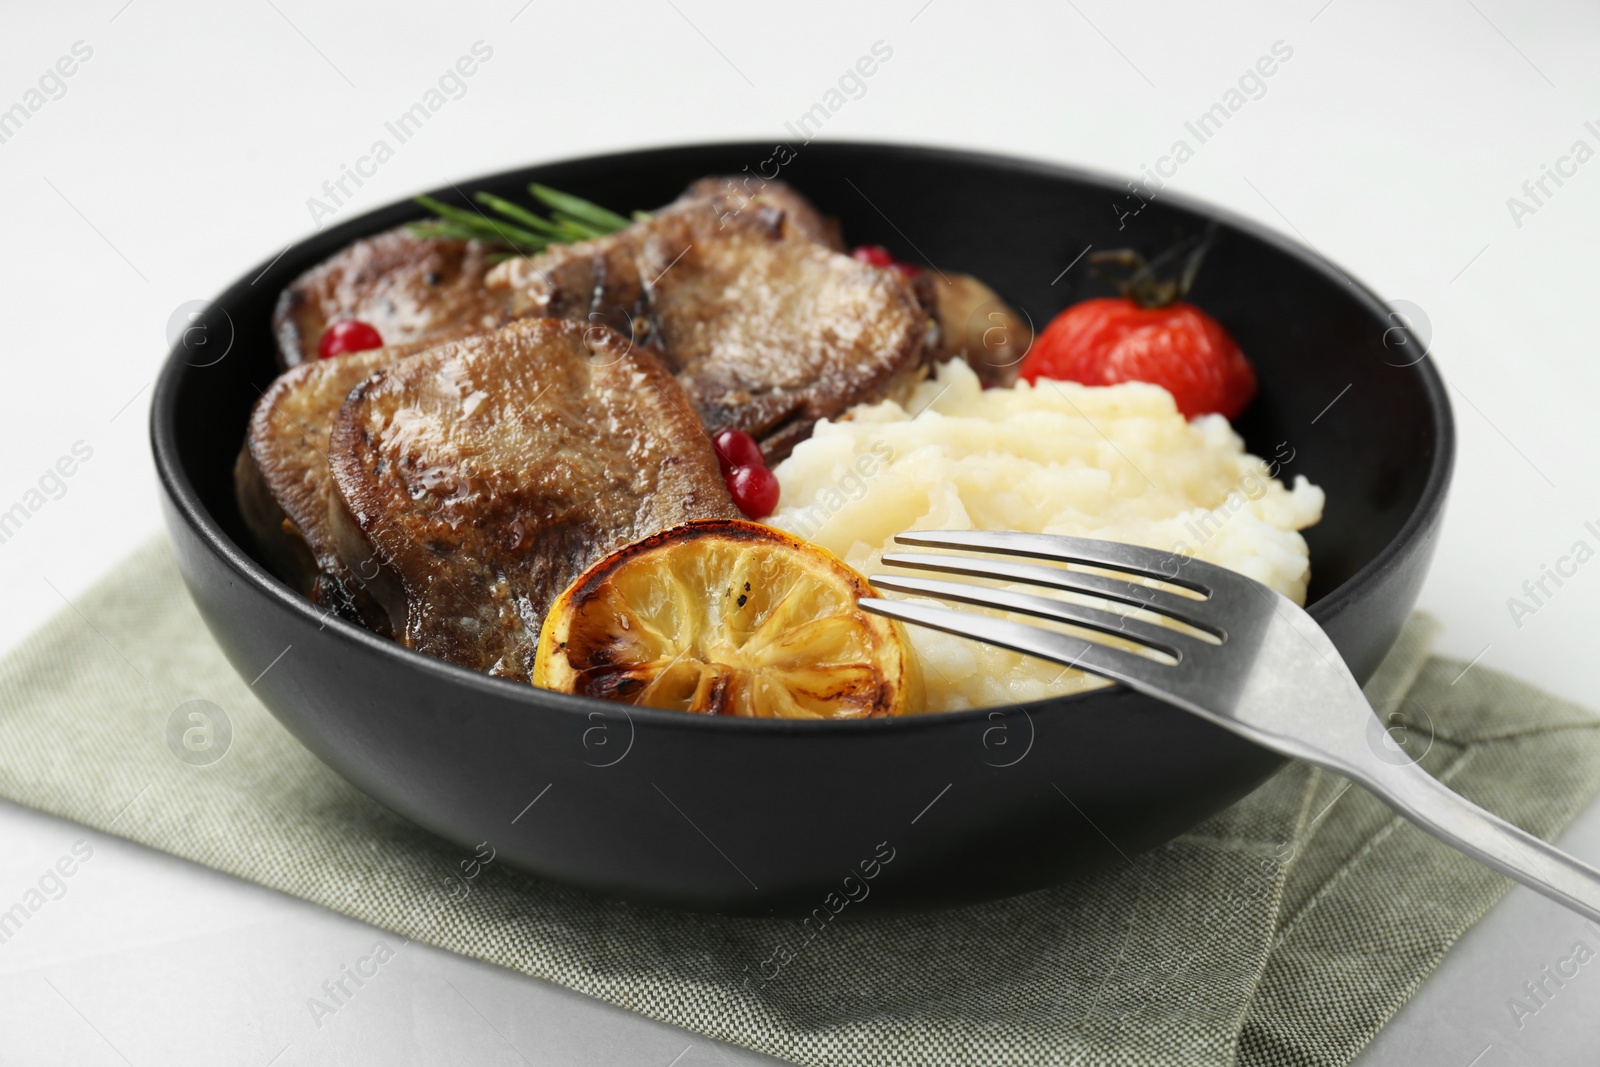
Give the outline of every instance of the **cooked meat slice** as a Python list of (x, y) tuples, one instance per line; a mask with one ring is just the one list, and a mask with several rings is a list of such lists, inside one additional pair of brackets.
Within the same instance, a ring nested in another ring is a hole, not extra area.
[(635, 341), (656, 347), (685, 389), (709, 432), (737, 427), (757, 437), (769, 462), (777, 462), (810, 433), (816, 420), (836, 416), (854, 404), (881, 399), (920, 373), (929, 318), (905, 278), (834, 252), (786, 223), (786, 213), (768, 205), (726, 214), (715, 198), (680, 201), (622, 233), (502, 264), (491, 274), (489, 285), (508, 289), (513, 313), (569, 317), (629, 329)]
[(836, 416), (854, 404), (879, 400), (916, 375), (929, 344), (930, 313), (906, 279), (837, 254), (838, 232), (805, 199), (781, 182), (721, 176), (697, 181), (678, 200), (621, 233), (508, 261), (488, 273), (485, 250), (477, 244), (419, 239), (402, 229), (359, 242), (301, 278), (281, 298), (278, 317), (280, 348), (287, 363), (306, 358), (328, 322), (349, 316), (369, 321), (392, 343), (529, 317), (565, 318), (610, 327), (661, 351), (711, 432), (737, 427), (759, 438), (769, 463), (782, 459), (819, 419)]
[(245, 526), (268, 569), (298, 592), (310, 596), (313, 591), (318, 568), (306, 542), (273, 495), (249, 449), (247, 442), (235, 459), (234, 480), (236, 500)]
[(711, 432), (737, 427), (757, 437), (769, 462), (777, 462), (810, 433), (817, 420), (836, 416), (855, 404), (883, 399), (920, 372), (927, 317), (908, 285), (898, 274), (864, 264), (809, 240), (772, 231), (758, 218), (743, 216), (733, 224), (697, 211), (666, 216), (653, 228), (638, 257), (642, 276), (647, 279), (649, 311), (658, 345)]
[(984, 283), (969, 275), (949, 274), (931, 284), (939, 324), (938, 343), (932, 347), (931, 360), (938, 363), (959, 357), (968, 362), (984, 386), (1008, 386), (1016, 382), (1018, 365), (1031, 346), (1033, 338), (1031, 324)]
[(643, 280), (635, 262), (646, 228), (655, 224), (646, 221), (607, 237), (566, 245), (552, 246), (536, 257), (518, 257), (503, 262), (490, 273), (486, 283), (505, 300), (512, 318), (563, 318), (605, 325), (644, 344), (649, 330)]
[(332, 484), (327, 458), (332, 423), (349, 391), (374, 373), (432, 345), (431, 341), (347, 354), (330, 360), (313, 360), (282, 373), (255, 404), (235, 471), (236, 493), (244, 520), (275, 574), (300, 591), (339, 614), (380, 630), (387, 630), (387, 618), (364, 592), (362, 579), (345, 568), (337, 553), (328, 523)]
[(480, 243), (418, 237), (403, 226), (356, 242), (299, 277), (280, 296), (273, 320), (282, 365), (287, 368), (314, 359), (321, 336), (330, 323), (344, 319), (360, 319), (375, 327), (385, 342), (392, 345), (434, 339), (493, 328), (508, 321), (503, 296), (485, 289), (484, 282), (494, 249)]
[(620, 546), (691, 519), (737, 517), (708, 439), (677, 384), (653, 354), (603, 326), (537, 318), (440, 346), (377, 373), (353, 390), (334, 423), (329, 452), (336, 490), (333, 517), (345, 566), (381, 574), (373, 588), (400, 641), (413, 649), (506, 677), (528, 679), (542, 620), (551, 601), (587, 566)]
[(826, 219), (802, 196), (782, 182), (726, 176), (700, 179), (652, 218), (600, 239), (550, 247), (538, 256), (513, 258), (492, 271), (487, 284), (506, 298), (510, 317), (557, 317), (602, 321), (642, 342), (640, 331), (648, 328), (643, 280), (635, 260), (661, 218), (696, 212), (714, 219), (718, 229), (731, 225), (751, 226), (820, 243), (837, 250), (840, 246), (836, 224)]
[(707, 177), (692, 183), (676, 203), (682, 205), (704, 200), (713, 202), (720, 216), (735, 215), (764, 208), (782, 212), (784, 228), (837, 251), (843, 251), (842, 236), (837, 221), (823, 216), (806, 198), (784, 182), (746, 175)]
[[(405, 226), (356, 242), (298, 278), (282, 293), (273, 319), (282, 365), (287, 368), (312, 359), (325, 327), (341, 319), (359, 319), (373, 325), (387, 343), (398, 344), (494, 328), (516, 318), (541, 313), (529, 308), (514, 317), (506, 312), (503, 293), (486, 290), (483, 283), (495, 249), (480, 243), (416, 237)], [(673, 206), (711, 204), (720, 215), (731, 216), (762, 211), (782, 214), (785, 229), (838, 248), (838, 225), (822, 216), (807, 200), (784, 183), (747, 176), (705, 178), (693, 184)]]

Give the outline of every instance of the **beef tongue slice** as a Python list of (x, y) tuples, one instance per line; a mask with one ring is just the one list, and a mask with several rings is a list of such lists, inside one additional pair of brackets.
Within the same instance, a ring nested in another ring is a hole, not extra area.
[(242, 516), (273, 573), (329, 611), (385, 633), (388, 620), (364, 591), (365, 580), (345, 567), (338, 556), (328, 518), (333, 489), (327, 455), (333, 422), (348, 393), (374, 373), (432, 346), (432, 340), (346, 354), (330, 360), (313, 360), (285, 371), (262, 395), (254, 407), (235, 469), (236, 493)]
[(921, 365), (928, 318), (905, 279), (769, 225), (760, 215), (743, 215), (731, 222), (695, 209), (664, 216), (644, 241), (637, 261), (645, 283), (654, 341), (660, 348), (709, 430), (740, 429), (756, 437), (769, 461), (775, 463), (809, 435), (816, 420), (837, 416), (855, 404), (882, 399), (913, 378)]
[(541, 623), (552, 600), (589, 565), (623, 545), (691, 519), (738, 517), (706, 435), (680, 388), (655, 354), (602, 326), (567, 320), (533, 319), (431, 349), (380, 371), (355, 388), (335, 419), (328, 453), (336, 492), (329, 512), (344, 567), (380, 576), (371, 586), (400, 641), (413, 649), (505, 677), (528, 679)]
[(757, 438), (769, 463), (783, 459), (819, 419), (837, 416), (855, 404), (883, 399), (920, 376), (931, 317), (909, 283), (897, 273), (856, 261), (812, 236), (821, 222), (796, 223), (805, 216), (773, 193), (744, 198), (725, 190), (726, 180), (711, 178), (656, 215), (618, 234), (505, 262), (491, 272), (487, 284), (506, 293), (511, 314), (567, 317), (611, 326), (656, 349), (685, 390), (709, 433), (738, 428)]
[(495, 327), (509, 320), (503, 295), (486, 289), (484, 282), (495, 249), (481, 243), (418, 237), (404, 226), (355, 242), (301, 276), (280, 294), (273, 321), (280, 362), (286, 368), (315, 359), (322, 334), (331, 323), (347, 319), (361, 320), (375, 327), (385, 343), (398, 344), (432, 340)]
[(693, 206), (707, 202), (722, 220), (748, 213), (767, 213), (769, 218), (776, 215), (782, 228), (787, 232), (816, 242), (836, 251), (844, 250), (838, 221), (823, 216), (809, 200), (784, 182), (745, 175), (707, 177), (692, 183), (674, 206)]

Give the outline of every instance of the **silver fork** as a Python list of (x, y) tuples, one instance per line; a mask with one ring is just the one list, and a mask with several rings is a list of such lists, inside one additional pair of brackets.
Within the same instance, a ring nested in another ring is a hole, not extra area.
[(1326, 768), (1364, 787), (1418, 826), (1465, 854), (1593, 920), (1600, 921), (1600, 871), (1480, 808), (1452, 791), (1409, 759), (1393, 762), (1380, 757), (1371, 737), (1376, 715), (1327, 635), (1305, 611), (1284, 596), (1241, 574), (1201, 561), (1114, 542), (1019, 532), (921, 531), (895, 537), (898, 544), (996, 554), (1086, 566), (1153, 579), (1190, 591), (1196, 598), (1138, 582), (1038, 562), (989, 559), (942, 553), (886, 553), (885, 565), (1001, 580), (1116, 602), (1174, 619), (1207, 637), (1121, 613), (1021, 591), (932, 578), (874, 575), (868, 580), (880, 589), (1009, 610), (1120, 638), (1156, 652), (1169, 662), (1074, 635), (944, 607), (863, 597), (860, 606), (877, 614), (997, 645), (1102, 676), (1198, 715), (1267, 749)]

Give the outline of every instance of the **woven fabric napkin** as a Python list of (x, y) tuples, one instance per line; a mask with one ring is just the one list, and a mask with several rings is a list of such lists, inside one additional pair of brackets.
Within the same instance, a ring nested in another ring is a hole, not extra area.
[[(764, 986), (739, 981), (795, 937), (785, 920), (731, 920), (631, 906), (488, 865), (468, 884), (452, 878), (464, 853), (390, 813), (325, 768), (273, 720), (221, 656), (187, 597), (164, 542), (153, 541), (0, 662), (0, 795), (323, 905), (398, 934), (533, 975), (691, 1030), (805, 1065), (939, 1064), (1342, 1064), (1352, 1058), (1436, 965), (1447, 948), (1499, 898), (1509, 884), (1396, 819), (1362, 791), (1304, 766), (1290, 766), (1226, 813), (1118, 869), (1001, 902), (938, 913), (831, 925)], [(1558, 832), (1600, 786), (1600, 723), (1589, 712), (1489, 670), (1428, 656), (1434, 624), (1414, 619), (1367, 693), (1428, 769), (1466, 796), (1545, 838)], [(195, 699), (224, 709), (230, 736), (209, 716), (211, 736), (183, 735), (200, 723), (179, 706)]]

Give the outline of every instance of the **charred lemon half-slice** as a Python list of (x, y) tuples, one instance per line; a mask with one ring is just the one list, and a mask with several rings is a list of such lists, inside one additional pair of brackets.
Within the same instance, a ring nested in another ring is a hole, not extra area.
[(541, 687), (625, 703), (700, 713), (749, 717), (842, 719), (895, 715), (919, 710), (920, 677), (899, 624), (859, 609), (856, 598), (874, 595), (863, 577), (825, 550), (758, 523), (710, 519), (684, 524), (625, 547), (593, 565), (554, 602), (543, 625), (532, 680)]

